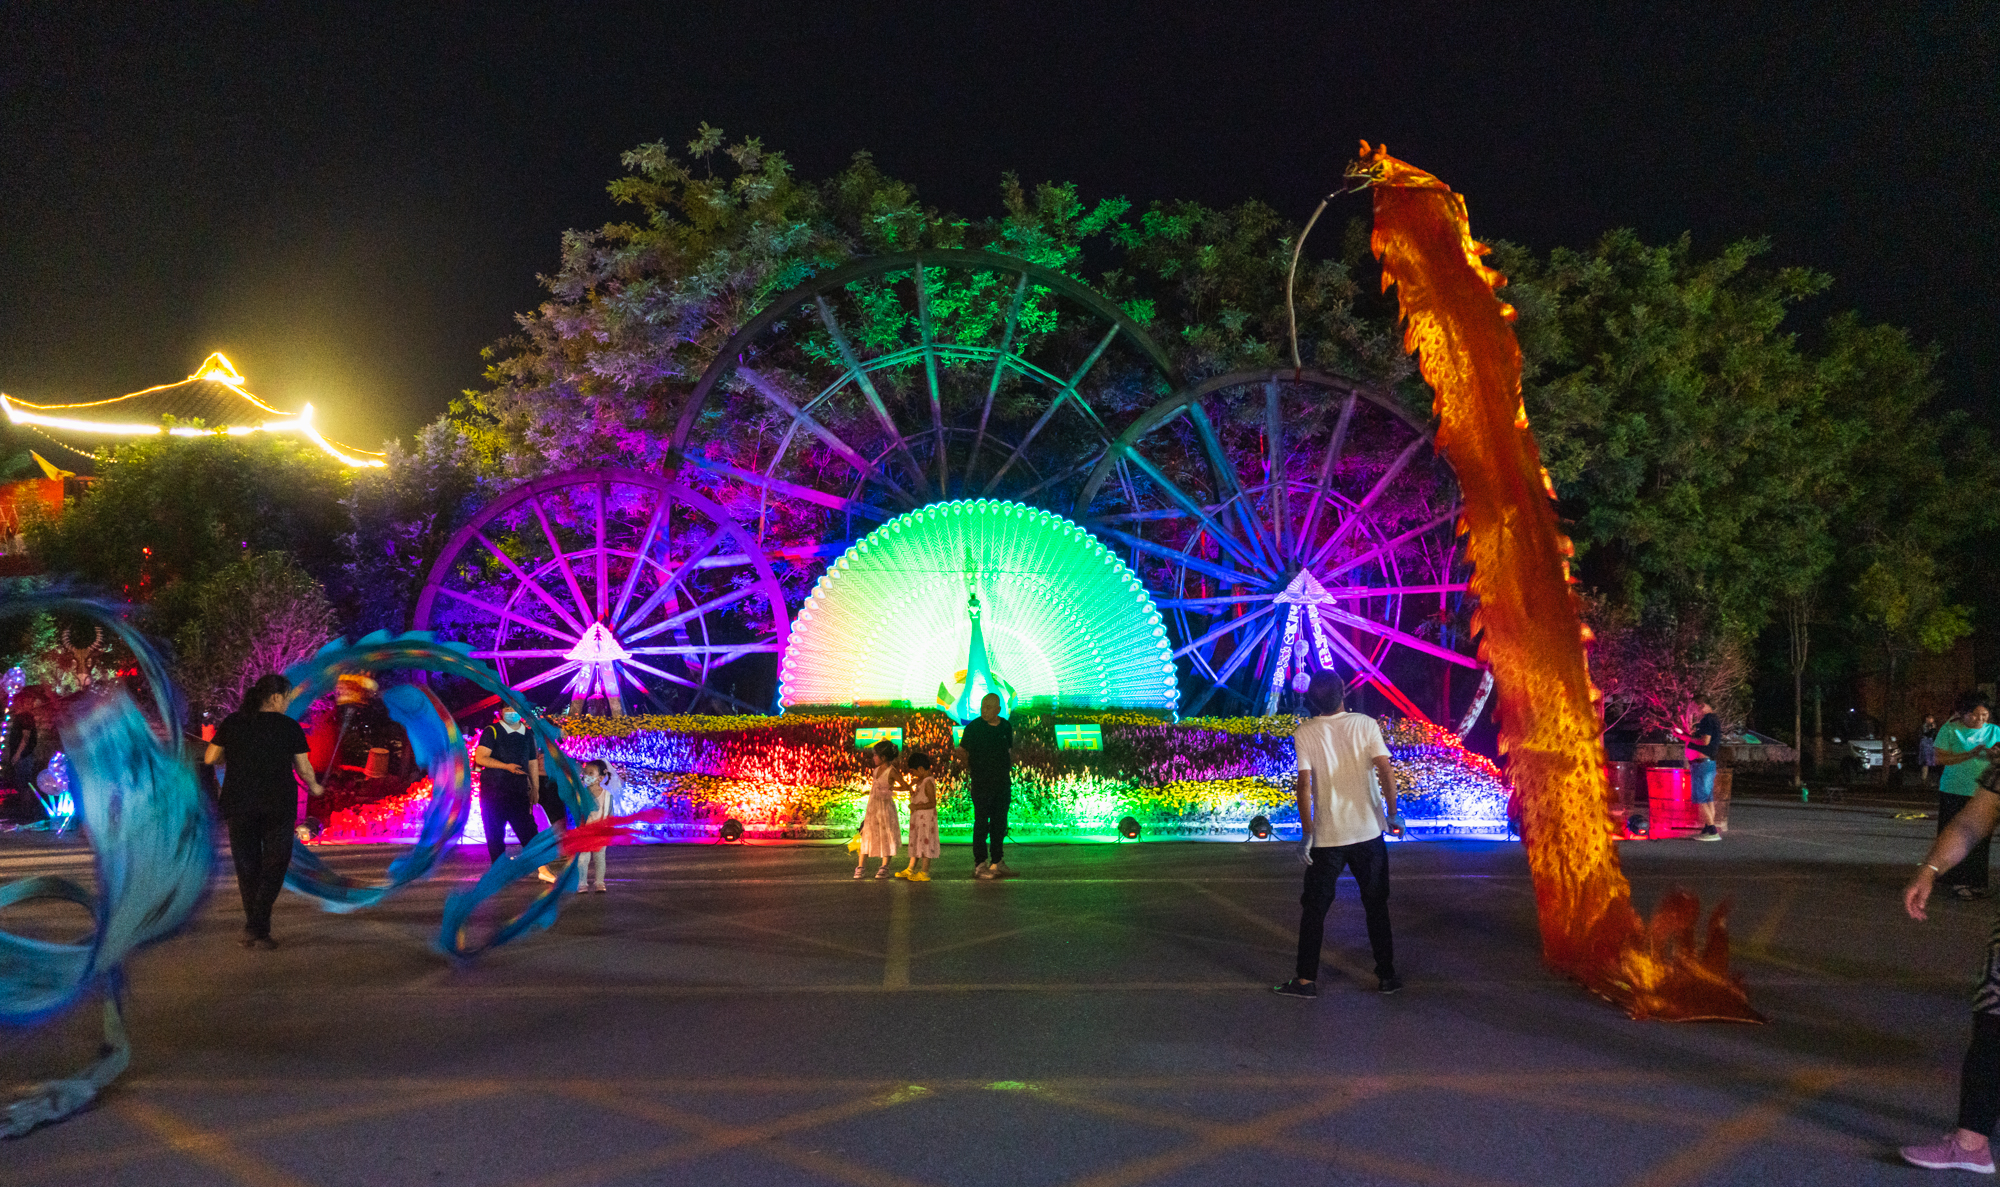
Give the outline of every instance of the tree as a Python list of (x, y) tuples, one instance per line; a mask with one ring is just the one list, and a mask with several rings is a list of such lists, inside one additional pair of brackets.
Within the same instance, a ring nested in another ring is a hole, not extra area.
[[(1920, 652), (1940, 654), (1972, 631), (1970, 608), (1949, 602), (1930, 555), (1911, 546), (1892, 542), (1879, 550), (1883, 555), (1862, 572), (1853, 589), (1858, 624), (1874, 638), (1884, 676), (1885, 738), (1895, 729), (1888, 719), (1889, 710), (1896, 704), (1897, 674)], [(1880, 774), (1886, 784), (1891, 774), (1891, 764), (1885, 761)]]
[(260, 434), (235, 437), (157, 437), (114, 448), (87, 496), (68, 502), (61, 518), (29, 527), (29, 552), (50, 571), (70, 574), (146, 605), (149, 629), (170, 637), (191, 616), (194, 593), (205, 581), (249, 552), (282, 551), (322, 582), (337, 577), (342, 555), (340, 540), (346, 526), (340, 503), (352, 479), (349, 471), (312, 446), (281, 437)]
[(446, 419), (420, 429), (409, 449), (391, 442), (387, 467), (357, 474), (343, 504), (349, 523), (341, 541), (345, 552), (339, 583), (346, 596), (342, 617), (349, 632), (358, 635), (377, 630), (401, 631), (407, 627), (421, 583), (453, 533), (503, 486), (493, 461), (481, 457), (471, 436)]
[(223, 567), (196, 588), (186, 602), (191, 613), (175, 635), (174, 675), (195, 713), (218, 718), (237, 709), (247, 689), (265, 674), (279, 672), (315, 653), (334, 633), (334, 615), (322, 587), (282, 552), (252, 552)]

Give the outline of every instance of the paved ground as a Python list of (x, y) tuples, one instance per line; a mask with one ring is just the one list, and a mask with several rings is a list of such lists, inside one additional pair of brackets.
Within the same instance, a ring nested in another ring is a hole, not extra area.
[[(1738, 962), (1771, 1026), (1634, 1024), (1539, 966), (1529, 885), (1518, 846), (1419, 842), (1393, 849), (1395, 925), (1407, 991), (1389, 999), (1375, 994), (1356, 903), (1335, 905), (1335, 971), (1317, 1003), (1276, 998), (1266, 988), (1287, 974), (1299, 870), (1290, 846), (1240, 843), (1020, 847), (1013, 883), (969, 882), (967, 850), (947, 848), (948, 881), (853, 883), (842, 851), (821, 847), (662, 847), (612, 852), (613, 892), (574, 900), (554, 930), (455, 969), (429, 948), (446, 884), (475, 870), (468, 860), (383, 911), (336, 917), (289, 896), (278, 909), (279, 952), (241, 951), (233, 893), (220, 888), (188, 933), (146, 952), (132, 968), (133, 1069), (90, 1114), (0, 1147), (0, 1182), (11, 1184), (476, 1184), (486, 1187), (699, 1184), (1479, 1184), (1890, 1183), (1927, 1178), (1892, 1161), (1894, 1144), (1941, 1131), (1952, 1113), (1968, 991), (1993, 906), (1945, 903), (1922, 928), (1900, 916), (1896, 892), (1935, 826), (1886, 803), (1738, 803), (1726, 843), (1642, 842), (1622, 848), (1642, 904), (1677, 884), (1733, 902)], [(94, 1042), (92, 1009), (53, 1028), (0, 1037), (6, 1078), (28, 1080), (76, 1067)], [(78, 864), (78, 856), (0, 837), (0, 878)], [(350, 850), (339, 861), (381, 865), (386, 850)]]

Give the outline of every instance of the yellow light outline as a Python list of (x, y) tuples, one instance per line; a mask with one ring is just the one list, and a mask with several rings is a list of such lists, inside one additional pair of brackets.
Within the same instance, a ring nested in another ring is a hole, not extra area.
[[(327, 454), (349, 467), (386, 468), (382, 455), (364, 451), (349, 451), (321, 436), (314, 423), (314, 409), (308, 402), (296, 416), (270, 406), (243, 389), (246, 381), (224, 354), (213, 352), (191, 376), (175, 383), (160, 385), (104, 400), (69, 404), (36, 404), (0, 394), (0, 404), (11, 423), (71, 432), (126, 437), (170, 435), (178, 437), (245, 436), (258, 432), (291, 432), (305, 437)], [(137, 397), (204, 380), (226, 387), (256, 407), (281, 418), (256, 425), (241, 425), (210, 429), (187, 425), (166, 426), (133, 422), (104, 422), (50, 414), (54, 411), (99, 408)]]

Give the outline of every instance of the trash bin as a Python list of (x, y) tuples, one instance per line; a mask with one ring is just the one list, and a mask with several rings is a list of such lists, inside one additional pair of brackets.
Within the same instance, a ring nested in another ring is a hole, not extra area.
[(1699, 814), (1692, 800), (1691, 776), (1688, 768), (1655, 766), (1646, 770), (1647, 799), (1650, 810), (1650, 835), (1659, 838), (1677, 833), (1698, 831), (1701, 826)]

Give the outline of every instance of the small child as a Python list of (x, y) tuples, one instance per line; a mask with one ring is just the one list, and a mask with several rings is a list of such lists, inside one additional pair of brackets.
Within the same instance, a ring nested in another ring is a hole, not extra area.
[[(611, 814), (614, 800), (613, 778), (608, 764), (602, 760), (590, 760), (584, 764), (582, 770), (587, 798), (585, 823), (603, 819)], [(581, 853), (577, 859), (580, 863), (577, 893), (592, 889), (600, 893), (605, 892), (606, 849)], [(595, 885), (591, 886), (593, 860), (595, 867)]]
[(931, 773), (931, 760), (927, 754), (913, 750), (907, 753), (906, 761), (914, 781), (911, 786), (909, 800), (909, 866), (896, 875), (913, 882), (931, 880), (927, 869), (931, 860), (942, 855), (938, 827), (936, 780)]
[(880, 879), (889, 877), (889, 866), (901, 844), (901, 824), (895, 797), (902, 776), (897, 761), (900, 747), (885, 739), (873, 745), (870, 752), (876, 764), (872, 774), (870, 791), (861, 832), (854, 878), (862, 879), (868, 857), (880, 857), (881, 865), (874, 877)]

